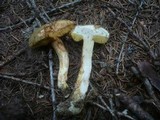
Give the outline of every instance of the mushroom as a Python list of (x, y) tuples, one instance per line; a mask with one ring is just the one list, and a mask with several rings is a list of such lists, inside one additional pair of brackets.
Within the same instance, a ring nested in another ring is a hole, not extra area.
[(59, 60), (59, 65), (58, 82), (58, 88), (59, 88), (63, 91), (65, 91), (68, 86), (66, 82), (67, 78), (68, 70), (69, 66), (69, 62), (68, 53), (64, 46), (63, 42), (61, 41), (60, 37), (64, 36), (64, 35), (69, 33), (75, 26), (75, 23), (73, 21), (67, 20), (59, 20), (52, 23), (44, 25), (34, 31), (29, 40), (29, 46), (32, 47), (38, 47), (48, 45), (50, 43), (56, 52), (58, 56)]
[(106, 43), (109, 37), (109, 32), (103, 28), (99, 26), (93, 25), (87, 25), (81, 26), (83, 25), (77, 25), (71, 33), (71, 35), (74, 41), (80, 41), (83, 39), (82, 57), (82, 62), (78, 76), (75, 86), (75, 90), (68, 100), (64, 101), (66, 102), (60, 103), (57, 107), (57, 112), (60, 114), (70, 114), (72, 115), (80, 113), (83, 107), (83, 102), (85, 98), (87, 90), (88, 90), (89, 82), (90, 75), (92, 66), (92, 56), (94, 44), (94, 42), (102, 44)]

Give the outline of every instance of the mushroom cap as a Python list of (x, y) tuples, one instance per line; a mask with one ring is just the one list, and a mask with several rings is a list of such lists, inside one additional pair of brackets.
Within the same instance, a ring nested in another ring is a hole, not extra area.
[[(46, 24), (44, 25), (39, 28), (35, 29), (35, 30), (31, 36), (29, 40), (29, 46), (32, 47), (37, 47), (46, 45), (51, 42), (55, 40), (56, 40), (56, 38), (62, 37), (64, 35), (68, 33), (75, 27), (75, 23), (73, 21), (67, 20), (59, 20), (54, 22), (53, 22), (49, 24)], [(49, 39), (49, 38), (53, 38), (54, 39)]]
[(107, 42), (109, 37), (109, 32), (103, 28), (97, 25), (78, 25), (72, 30), (71, 35), (74, 41), (81, 41), (81, 40), (85, 38), (83, 37), (89, 38), (87, 37), (92, 37), (92, 40), (96, 42), (97, 43), (103, 44)]
[(49, 42), (49, 40), (45, 38), (47, 38), (45, 31), (45, 27), (48, 25), (44, 25), (39, 28), (36, 28), (32, 34), (29, 40), (29, 46), (32, 47), (37, 47), (47, 45)]

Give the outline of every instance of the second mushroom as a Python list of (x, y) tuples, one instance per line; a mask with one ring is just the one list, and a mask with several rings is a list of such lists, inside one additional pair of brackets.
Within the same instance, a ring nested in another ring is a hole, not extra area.
[(75, 27), (75, 23), (73, 21), (67, 20), (60, 20), (53, 22), (49, 24), (46, 24), (35, 30), (31, 36), (29, 40), (29, 46), (32, 47), (37, 47), (44, 46), (50, 43), (56, 52), (58, 56), (59, 60), (59, 65), (58, 82), (58, 87), (64, 92), (68, 87), (67, 83), (66, 83), (68, 71), (69, 65), (69, 61), (68, 54), (67, 50), (66, 50), (64, 45), (60, 38), (61, 37), (68, 33)]
[(83, 40), (82, 57), (81, 63), (82, 62), (78, 76), (75, 86), (75, 90), (69, 99), (68, 99), (64, 102), (60, 103), (57, 107), (57, 112), (64, 115), (64, 114), (68, 115), (70, 114), (72, 115), (80, 113), (83, 108), (84, 101), (88, 88), (89, 84), (89, 80), (92, 67), (92, 56), (94, 44), (95, 42), (98, 43), (102, 44), (106, 43), (109, 37), (109, 32), (103, 28), (99, 26), (93, 25), (77, 25), (71, 33), (71, 35), (74, 41), (78, 41), (76, 42)]

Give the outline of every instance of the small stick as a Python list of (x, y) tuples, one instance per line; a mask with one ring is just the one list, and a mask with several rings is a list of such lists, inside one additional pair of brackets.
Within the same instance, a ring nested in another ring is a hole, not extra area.
[(128, 96), (122, 93), (118, 92), (114, 94), (116, 95), (115, 96), (125, 105), (126, 105), (129, 110), (133, 113), (141, 120), (154, 120), (154, 118), (147, 112), (142, 109), (140, 105)]
[(75, 0), (72, 2), (70, 2), (59, 7), (55, 8), (54, 8), (50, 11), (45, 12), (48, 14), (49, 14), (57, 10), (59, 10), (65, 8), (69, 8), (69, 7), (81, 2), (83, 0)]
[(107, 111), (106, 107), (103, 106), (95, 102), (89, 102), (92, 104), (97, 106), (103, 110)]
[(122, 55), (123, 51), (125, 46), (125, 44), (128, 38), (129, 32), (128, 32), (125, 37), (123, 41), (123, 42), (120, 53), (118, 57), (117, 63), (116, 66), (116, 72), (117, 76), (119, 72), (119, 67), (121, 60), (120, 62)]
[(52, 49), (50, 49), (49, 52), (49, 66), (50, 76), (51, 90), (51, 94), (53, 109), (53, 120), (56, 120), (55, 107), (56, 106), (55, 103), (56, 102), (54, 88), (54, 84), (53, 71), (53, 60)]
[(140, 42), (141, 42), (141, 43), (144, 47), (146, 51), (149, 51), (149, 46), (144, 42), (142, 38), (141, 38), (134, 32), (132, 30), (127, 24), (125, 21), (124, 21), (119, 17), (109, 8), (108, 9), (113, 16), (123, 24), (125, 25), (125, 26), (128, 30), (130, 34), (134, 37)]
[[(116, 112), (117, 115), (125, 117), (132, 120), (136, 120), (135, 119), (128, 115), (123, 113), (124, 112)], [(107, 108), (95, 102), (91, 102), (91, 104), (95, 105), (105, 111), (108, 111)]]
[(131, 120), (137, 120), (132, 117), (122, 112), (117, 112), (117, 115), (125, 117)]
[(8, 57), (7, 59), (6, 57), (6, 61), (2, 62), (1, 61), (0, 68), (2, 67), (13, 60), (19, 55), (25, 52), (26, 48), (25, 48), (20, 50), (15, 54), (13, 55)]
[[(49, 87), (44, 85), (44, 86), (40, 84), (29, 81), (18, 78), (11, 76), (4, 75), (0, 74), (0, 77), (2, 78), (9, 79), (19, 82), (31, 85), (42, 88), (47, 89), (45, 90), (50, 90), (50, 88)], [(1, 80), (2, 80), (4, 79), (0, 79)]]
[(140, 71), (135, 67), (133, 66), (132, 65), (131, 70), (137, 78), (141, 80), (144, 84), (147, 91), (150, 96), (150, 97), (155, 98), (155, 94), (153, 88), (148, 79), (149, 78), (144, 78), (140, 75)]
[[(65, 4), (59, 7), (54, 8), (48, 11), (46, 11), (46, 13), (43, 13), (41, 14), (42, 16), (47, 13), (47, 14), (50, 14), (57, 11), (60, 11), (60, 9), (69, 8), (69, 7), (74, 5), (82, 1), (83, 0), (75, 0), (75, 1)], [(0, 28), (0, 31), (2, 31), (10, 29), (11, 30), (16, 28), (25, 23), (31, 23), (35, 18), (35, 16), (33, 16), (27, 19), (22, 22), (17, 23), (9, 26)]]
[(160, 33), (160, 30), (158, 30), (158, 31), (153, 34), (153, 35), (148, 38), (148, 40), (152, 39), (152, 38)]
[[(127, 32), (127, 33), (124, 40), (123, 41), (123, 42), (119, 56), (117, 61), (116, 70), (116, 74), (118, 74), (119, 67), (121, 60), (122, 54), (124, 50), (125, 44), (128, 38), (130, 32)], [(136, 13), (131, 25), (131, 27), (129, 27), (129, 28), (131, 31), (136, 20), (138, 15), (139, 15), (140, 9), (142, 6), (144, 1), (142, 0), (141, 1), (141, 2)]]
[(8, 30), (8, 29), (12, 30), (24, 24), (25, 24), (29, 23), (35, 19), (36, 18), (33, 16), (23, 21), (16, 23), (12, 25), (8, 25), (10, 26), (0, 28), (0, 31)]
[[(56, 120), (55, 107), (56, 109), (55, 101), (56, 103), (54, 88), (54, 84), (53, 69), (53, 60), (52, 49), (50, 49), (49, 52), (49, 65), (50, 77), (51, 91), (52, 106), (53, 108), (53, 116), (52, 120)], [(44, 16), (44, 15), (48, 17), (46, 18), (49, 18), (47, 14), (48, 13), (42, 14), (41, 14), (39, 9), (38, 9), (34, 0), (29, 0), (30, 2), (31, 7), (33, 7), (33, 12), (36, 18), (36, 20), (38, 20), (37, 16), (41, 16), (39, 17), (42, 18), (45, 23), (49, 23), (49, 19), (48, 21)]]
[(114, 113), (114, 109), (113, 111), (105, 102), (102, 97), (103, 96), (98, 96), (98, 97), (105, 106), (106, 108), (111, 114), (115, 119), (116, 120), (118, 120)]
[(48, 15), (44, 9), (43, 7), (42, 9), (41, 9), (44, 14), (48, 20), (49, 21), (51, 21), (51, 19)]
[(149, 96), (153, 99), (155, 103), (157, 108), (158, 108), (159, 111), (160, 109), (160, 103), (156, 96), (152, 86), (148, 79), (149, 78), (144, 78), (140, 75), (140, 71), (135, 67), (133, 66), (132, 65), (131, 70), (135, 75), (135, 76), (143, 82), (148, 94), (149, 94)]
[(49, 22), (43, 15), (46, 15), (44, 14), (42, 15), (40, 12), (40, 11), (37, 6), (35, 0), (30, 0), (26, 1), (31, 10), (35, 17), (36, 21), (38, 20), (38, 17), (42, 18), (42, 19), (45, 23), (49, 23)]

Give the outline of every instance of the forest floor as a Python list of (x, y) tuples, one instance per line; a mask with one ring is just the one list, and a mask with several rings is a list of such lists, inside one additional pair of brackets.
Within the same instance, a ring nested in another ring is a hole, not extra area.
[[(159, 0), (74, 0), (35, 0), (35, 5), (31, 4), (34, 0), (1, 0), (0, 9), (0, 120), (52, 120), (52, 107), (50, 87), (50, 77), (48, 60), (48, 54), (51, 47), (49, 46), (36, 49), (33, 49), (28, 46), (28, 40), (34, 29), (49, 22), (61, 19), (67, 19), (83, 25), (90, 24), (100, 25), (109, 31), (110, 35), (109, 41), (103, 45), (95, 44), (92, 60), (92, 70), (90, 78), (90, 84), (85, 102), (84, 108), (80, 114), (73, 116), (57, 116), (57, 120), (131, 120), (135, 120), (139, 119), (144, 120), (158, 120), (160, 117), (160, 48), (160, 4)], [(69, 53), (70, 64), (67, 82), (72, 92), (74, 90), (74, 86), (81, 63), (81, 55), (83, 42), (75, 42), (68, 36), (62, 37), (62, 39)], [(59, 68), (59, 61), (55, 52), (53, 50), (53, 67), (55, 83), (56, 105), (66, 100), (65, 99), (62, 93), (57, 87), (57, 76)], [(38, 84), (42, 87), (35, 86), (34, 83)], [(94, 92), (90, 94), (93, 88)], [(44, 88), (46, 85), (49, 89)]]

